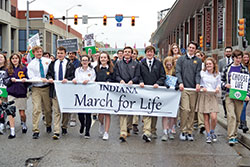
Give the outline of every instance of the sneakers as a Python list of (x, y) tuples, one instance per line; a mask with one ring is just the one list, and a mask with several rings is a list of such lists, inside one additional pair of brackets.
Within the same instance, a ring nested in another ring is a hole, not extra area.
[(185, 133), (181, 133), (179, 137), (179, 139), (183, 141), (187, 140), (186, 135)]
[(50, 126), (46, 128), (46, 131), (48, 134), (52, 132), (51, 126)]
[(188, 142), (189, 141), (193, 141), (194, 139), (193, 135), (192, 134), (188, 134), (187, 137)]
[(137, 125), (133, 125), (133, 132), (134, 134), (138, 134), (139, 133), (139, 129), (138, 129)]
[(121, 136), (120, 134), (119, 140), (122, 142), (126, 142), (126, 135), (122, 134)]
[(200, 132), (202, 135), (205, 130), (205, 127), (202, 127), (200, 128)]
[(70, 121), (70, 127), (75, 127), (76, 125), (76, 121)]
[(8, 139), (12, 139), (16, 137), (15, 135), (11, 135), (11, 133), (8, 137)]
[(104, 133), (104, 124), (99, 123), (99, 133), (101, 137)]
[(25, 134), (27, 133), (27, 127), (22, 127), (22, 133)]
[(213, 133), (212, 132), (211, 137), (213, 142), (216, 142), (217, 140), (217, 136)]
[(237, 138), (234, 138), (234, 143), (237, 144), (239, 143)]
[(39, 133), (33, 133), (33, 139), (38, 139), (39, 137)]
[(174, 136), (172, 130), (170, 130), (168, 136), (170, 140), (174, 140), (175, 137)]
[(81, 126), (79, 131), (80, 135), (82, 135), (84, 130), (84, 128), (85, 127)]
[(151, 138), (149, 137), (145, 134), (143, 134), (142, 139), (146, 141), (144, 142), (151, 142)]
[(207, 136), (206, 141), (206, 143), (211, 144), (212, 142), (212, 137), (211, 136)]
[(158, 135), (157, 137), (156, 131), (155, 133), (152, 133), (152, 137), (153, 139), (157, 139)]
[(227, 143), (231, 146), (234, 146), (235, 142), (235, 140), (236, 139), (232, 138), (228, 140), (230, 141)]
[(168, 139), (168, 134), (164, 134), (161, 138), (161, 141), (167, 141)]
[(85, 139), (89, 139), (90, 137), (90, 136), (89, 132), (86, 132), (84, 137)]
[(109, 134), (106, 132), (105, 132), (102, 139), (104, 140), (108, 140), (109, 138)]
[(67, 133), (67, 129), (66, 128), (62, 128), (62, 135), (66, 135)]
[(61, 137), (59, 137), (60, 135), (56, 133), (51, 137), (55, 140), (57, 140)]

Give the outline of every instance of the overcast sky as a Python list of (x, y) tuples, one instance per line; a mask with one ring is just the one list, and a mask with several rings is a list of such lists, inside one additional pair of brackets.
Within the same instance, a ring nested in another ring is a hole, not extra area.
[[(75, 29), (84, 35), (86, 34), (86, 27), (92, 24), (98, 24), (97, 26), (93, 25), (88, 29), (88, 32), (97, 35), (97, 41), (103, 41), (109, 43), (111, 47), (115, 47), (115, 43), (117, 43), (117, 47), (120, 48), (124, 47), (125, 42), (128, 45), (133, 47), (136, 42), (136, 48), (140, 48), (144, 47), (144, 43), (149, 44), (149, 40), (152, 33), (156, 30), (157, 26), (157, 12), (164, 9), (171, 7), (176, 0), (157, 0), (153, 1), (149, 0), (84, 0), (35, 0), (30, 6), (30, 10), (44, 10), (49, 13), (54, 15), (54, 17), (61, 17), (66, 15), (66, 10), (75, 5), (81, 4), (83, 7), (75, 7), (70, 10), (69, 11), (68, 15), (73, 17), (77, 13), (79, 17), (83, 15), (88, 15), (89, 17), (96, 16), (102, 17), (104, 15), (110, 16), (114, 16), (117, 14), (123, 14), (123, 16), (138, 16), (140, 17), (135, 19), (135, 25), (133, 28), (131, 25), (131, 18), (122, 20), (122, 27), (116, 27), (116, 23), (115, 19), (111, 18), (107, 19), (107, 26), (103, 26), (103, 19), (95, 19), (89, 20), (88, 25), (84, 25), (81, 20), (78, 21), (78, 25), (74, 25), (73, 20), (69, 20), (68, 23)], [(18, 10), (26, 10), (27, 0), (18, 0)]]

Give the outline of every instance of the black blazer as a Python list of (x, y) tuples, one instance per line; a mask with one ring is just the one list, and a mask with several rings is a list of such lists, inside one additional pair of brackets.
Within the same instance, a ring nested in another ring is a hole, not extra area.
[(158, 60), (154, 58), (154, 60), (151, 68), (151, 72), (150, 73), (149, 68), (147, 64), (146, 59), (143, 59), (140, 64), (140, 75), (141, 75), (140, 79), (140, 83), (142, 82), (146, 85), (151, 85), (158, 84), (160, 86), (164, 86), (166, 77), (165, 71), (162, 63)]
[[(66, 69), (64, 79), (71, 80), (73, 80), (75, 76), (75, 70), (74, 65), (69, 61), (71, 60), (67, 59), (68, 61), (66, 65)], [(55, 72), (54, 68), (56, 60), (53, 63), (52, 61), (50, 65), (49, 66), (48, 71), (46, 77), (47, 79), (51, 79), (55, 80)], [(52, 98), (56, 96), (55, 91), (54, 84), (50, 84), (50, 97)]]

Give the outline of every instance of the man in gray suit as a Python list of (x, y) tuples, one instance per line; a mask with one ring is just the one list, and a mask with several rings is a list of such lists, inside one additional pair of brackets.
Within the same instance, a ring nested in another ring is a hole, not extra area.
[[(225, 57), (223, 59), (219, 60), (218, 67), (219, 65), (219, 72), (222, 73), (223, 69), (226, 65), (231, 64), (233, 61), (232, 57), (231, 59), (232, 52), (233, 50), (231, 46), (227, 46), (224, 50), (224, 55)], [(225, 117), (226, 119), (227, 115), (225, 103), (225, 95), (223, 94), (222, 93), (222, 97), (221, 97), (224, 110)]]

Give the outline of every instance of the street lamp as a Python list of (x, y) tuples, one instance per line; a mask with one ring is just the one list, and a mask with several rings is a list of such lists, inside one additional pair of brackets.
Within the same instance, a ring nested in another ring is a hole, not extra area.
[(69, 10), (70, 10), (75, 7), (80, 7), (83, 5), (79, 4), (77, 5), (75, 5), (66, 10), (66, 38), (68, 38), (68, 14)]
[(95, 25), (96, 26), (99, 24), (92, 24), (88, 26), (87, 26), (86, 30), (86, 34), (88, 34), (88, 30), (91, 26)]
[(28, 45), (29, 35), (29, 4), (33, 3), (33, 2), (37, 0), (28, 1), (28, 0), (27, 1), (27, 5), (26, 16), (26, 39), (27, 49), (28, 47), (29, 43)]

